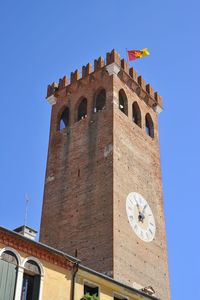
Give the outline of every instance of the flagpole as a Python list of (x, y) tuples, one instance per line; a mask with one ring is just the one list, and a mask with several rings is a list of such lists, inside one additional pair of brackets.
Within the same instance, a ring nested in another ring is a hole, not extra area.
[(128, 49), (126, 48), (125, 47), (127, 61), (129, 62), (128, 53)]

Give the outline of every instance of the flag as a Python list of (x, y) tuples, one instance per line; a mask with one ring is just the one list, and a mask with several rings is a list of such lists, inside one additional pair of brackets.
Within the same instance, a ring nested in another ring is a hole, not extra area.
[(129, 61), (130, 61), (146, 56), (150, 55), (149, 50), (148, 52), (148, 48), (145, 48), (141, 50), (127, 50), (128, 54)]

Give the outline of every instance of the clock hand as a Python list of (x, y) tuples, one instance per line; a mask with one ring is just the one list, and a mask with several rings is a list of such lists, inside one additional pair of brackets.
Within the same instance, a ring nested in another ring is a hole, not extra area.
[(145, 213), (144, 215), (147, 205), (146, 203), (143, 208), (142, 212), (139, 211), (138, 219), (140, 223), (141, 221), (143, 224), (145, 217)]
[(145, 204), (142, 211), (142, 214), (144, 214), (147, 207), (147, 204)]
[(138, 209), (139, 213), (140, 211), (140, 207), (137, 201), (135, 200), (136, 201), (136, 205)]
[(145, 218), (144, 214), (141, 212), (139, 212), (138, 218), (139, 222), (142, 222), (142, 224)]

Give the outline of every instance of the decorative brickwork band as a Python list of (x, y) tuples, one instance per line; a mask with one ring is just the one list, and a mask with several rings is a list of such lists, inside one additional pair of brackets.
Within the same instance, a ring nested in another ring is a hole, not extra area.
[(41, 259), (58, 266), (71, 270), (74, 264), (67, 259), (68, 258), (61, 255), (62, 254), (59, 255), (47, 249), (45, 249), (45, 247), (38, 243), (34, 243), (16, 236), (9, 234), (10, 233), (0, 231), (0, 242), (5, 245), (13, 248), (19, 251), (23, 251), (24, 252), (30, 256), (33, 256), (39, 259)]

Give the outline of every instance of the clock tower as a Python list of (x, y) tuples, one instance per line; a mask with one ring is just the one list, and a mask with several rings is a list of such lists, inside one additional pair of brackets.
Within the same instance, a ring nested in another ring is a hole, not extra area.
[(158, 113), (162, 111), (162, 99), (144, 79), (135, 72), (124, 59), (121, 60), (119, 55), (114, 49), (111, 53), (107, 53), (106, 63), (102, 57), (94, 61), (94, 68), (90, 63), (82, 67), (82, 76), (78, 70), (71, 74), (70, 81), (65, 77), (59, 80), (58, 84), (54, 83), (48, 86), (47, 99), (52, 106), (48, 155), (45, 182), (41, 224), (40, 241), (64, 251), (72, 255), (77, 255), (85, 265), (93, 269), (106, 274), (128, 285), (140, 289), (150, 286), (155, 291), (155, 295), (164, 300), (170, 300), (168, 269), (161, 174), (158, 129)]

